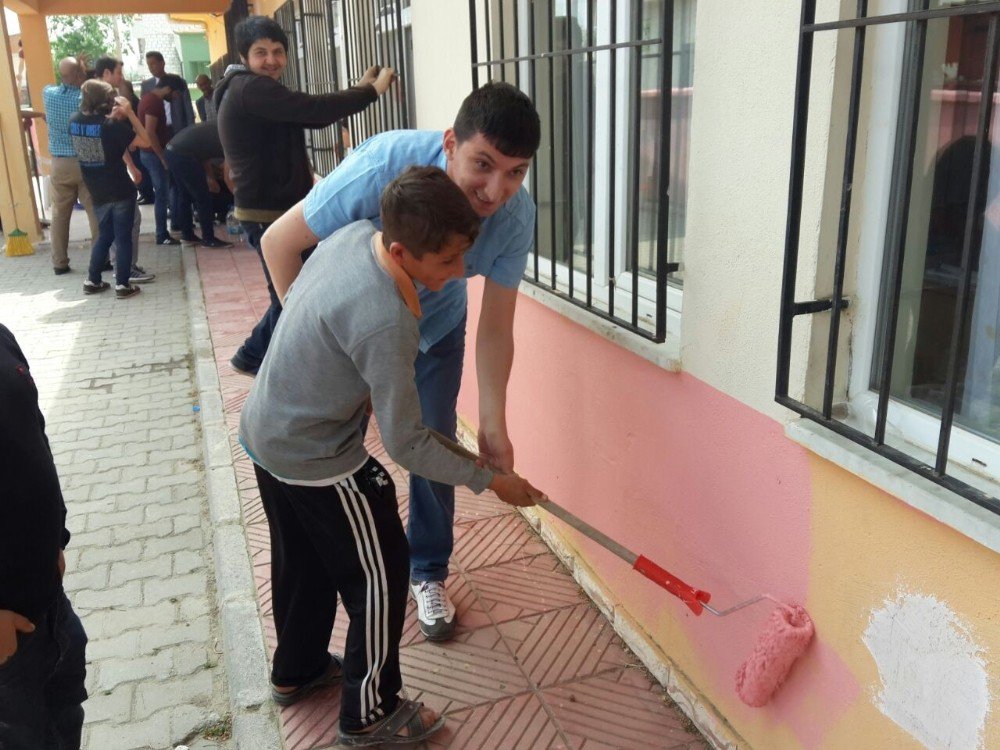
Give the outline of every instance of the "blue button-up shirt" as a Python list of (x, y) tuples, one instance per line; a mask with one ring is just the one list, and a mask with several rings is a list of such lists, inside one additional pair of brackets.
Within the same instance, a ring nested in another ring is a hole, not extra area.
[(79, 110), (81, 99), (81, 88), (63, 84), (46, 86), (43, 90), (43, 99), (49, 136), (49, 151), (52, 156), (67, 157), (75, 157), (76, 155), (69, 133), (69, 118)]
[[(355, 149), (350, 156), (312, 189), (305, 200), (304, 215), (308, 226), (317, 237), (326, 238), (342, 227), (360, 219), (369, 219), (380, 228), (379, 201), (383, 189), (408, 166), (415, 165), (446, 167), (442, 131), (399, 130), (382, 133), (369, 139)], [(516, 288), (524, 273), (534, 237), (535, 204), (523, 187), (483, 223), (476, 241), (464, 256), (465, 276), (482, 275), (505, 287)], [(458, 325), (467, 313), (466, 279), (452, 279), (438, 293), (419, 286), (422, 315), (420, 326), (420, 349), (426, 351)]]

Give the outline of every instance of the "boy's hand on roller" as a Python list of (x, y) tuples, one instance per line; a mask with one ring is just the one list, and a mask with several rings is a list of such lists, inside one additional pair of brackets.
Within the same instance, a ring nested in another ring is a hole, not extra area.
[(547, 500), (547, 496), (539, 490), (531, 485), (528, 481), (513, 473), (507, 474), (495, 473), (489, 486), (504, 503), (519, 507), (526, 507), (533, 506), (538, 502)]

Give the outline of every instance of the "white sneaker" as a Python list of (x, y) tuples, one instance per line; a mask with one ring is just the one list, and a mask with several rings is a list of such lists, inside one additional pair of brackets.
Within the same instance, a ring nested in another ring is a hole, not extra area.
[(411, 581), (410, 588), (417, 605), (419, 626), (421, 631), (427, 640), (434, 641), (445, 641), (450, 639), (454, 634), (456, 624), (455, 609), (447, 594), (444, 582), (436, 581)]

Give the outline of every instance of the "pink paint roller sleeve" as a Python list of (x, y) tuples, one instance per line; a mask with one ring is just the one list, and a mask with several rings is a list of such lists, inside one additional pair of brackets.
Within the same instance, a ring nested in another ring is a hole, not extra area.
[(772, 612), (767, 626), (757, 639), (753, 652), (738, 669), (735, 680), (737, 693), (742, 701), (748, 705), (758, 707), (765, 705), (787, 676), (793, 664), (804, 652), (814, 635), (814, 624), (805, 609), (798, 605), (784, 605)]

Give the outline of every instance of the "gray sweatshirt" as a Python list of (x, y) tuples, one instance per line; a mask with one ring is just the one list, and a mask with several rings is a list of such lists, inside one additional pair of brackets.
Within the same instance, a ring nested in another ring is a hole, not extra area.
[(242, 410), (239, 435), (252, 460), (276, 477), (297, 482), (319, 482), (360, 469), (367, 456), (360, 430), (369, 394), (385, 448), (393, 460), (410, 471), (437, 482), (467, 486), (478, 494), (492, 481), (492, 473), (447, 450), (422, 425), (420, 402), (413, 378), (419, 340), (418, 322), (401, 297), (395, 282), (379, 264), (373, 253), (374, 224), (362, 220), (343, 228), (319, 244), (286, 296), (284, 308), (265, 358)]

